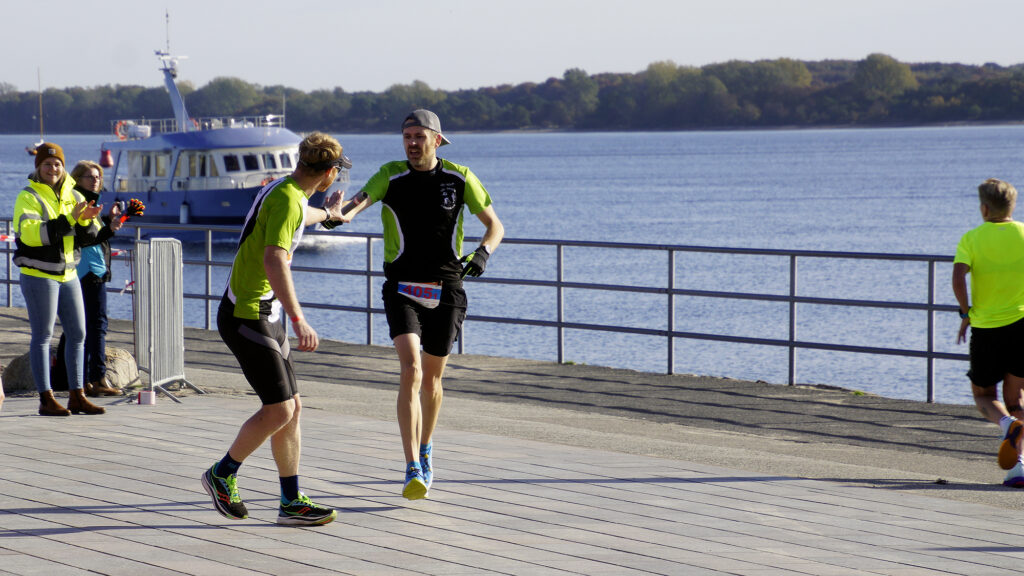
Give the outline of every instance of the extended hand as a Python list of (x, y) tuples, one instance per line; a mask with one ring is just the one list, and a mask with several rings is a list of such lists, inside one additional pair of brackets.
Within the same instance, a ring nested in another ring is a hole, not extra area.
[(340, 190), (335, 190), (327, 199), (323, 207), (327, 210), (331, 219), (336, 219), (340, 220), (342, 216), (341, 207), (344, 200), (344, 192)]
[(101, 211), (104, 205), (96, 205), (94, 201), (82, 201), (75, 206), (72, 210), (72, 216), (76, 221), (81, 220), (89, 220), (95, 218)]
[(341, 208), (344, 201), (344, 193), (340, 189), (331, 194), (323, 206), (328, 214), (328, 219), (321, 224), (326, 229), (332, 229), (337, 226), (341, 225), (351, 220), (351, 218), (346, 218), (344, 213)]
[(110, 220), (109, 227), (113, 232), (117, 232), (122, 227), (124, 222), (121, 218), (122, 211), (119, 202), (114, 202), (109, 212)]

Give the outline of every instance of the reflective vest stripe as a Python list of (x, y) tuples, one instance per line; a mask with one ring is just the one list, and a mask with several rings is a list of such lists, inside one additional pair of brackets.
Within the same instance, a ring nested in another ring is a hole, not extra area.
[(12, 260), (18, 267), (27, 267), (39, 270), (50, 274), (61, 275), (71, 268), (75, 267), (75, 263), (70, 263), (62, 262), (58, 263), (32, 259), (25, 257), (17, 257)]

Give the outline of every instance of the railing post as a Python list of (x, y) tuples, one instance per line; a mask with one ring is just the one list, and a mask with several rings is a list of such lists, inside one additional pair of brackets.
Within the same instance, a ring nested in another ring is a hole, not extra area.
[(366, 345), (372, 345), (373, 334), (372, 317), (372, 303), (373, 299), (372, 278), (372, 237), (366, 237), (366, 286), (367, 290), (366, 295)]
[[(7, 281), (6, 288), (6, 303), (7, 307), (13, 307), (13, 299), (12, 274), (13, 269), (12, 265), (13, 257), (11, 253), (7, 251), (6, 266), (6, 277)], [(13, 235), (13, 221), (8, 221), (5, 227), (7, 236)]]
[(205, 285), (206, 289), (205, 294), (205, 329), (210, 331), (212, 326), (211, 319), (211, 301), (209, 297), (212, 295), (212, 230), (207, 229), (205, 233), (205, 247), (206, 253), (205, 276)]
[(928, 265), (928, 303), (929, 307), (928, 311), (927, 330), (927, 350), (928, 354), (927, 363), (927, 402), (931, 403), (935, 403), (935, 359), (933, 355), (934, 349), (935, 309), (934, 311), (935, 299), (935, 260), (929, 260)]
[(565, 363), (564, 336), (564, 290), (562, 284), (564, 280), (563, 275), (563, 260), (564, 246), (559, 243), (556, 248), (556, 270), (557, 278), (556, 297), (557, 319), (557, 360), (559, 364)]
[(457, 336), (457, 340), (458, 344), (457, 353), (460, 354), (465, 354), (466, 327), (466, 323), (465, 318)]
[(675, 251), (669, 248), (668, 253), (668, 270), (667, 319), (668, 332), (667, 345), (667, 374), (674, 374), (674, 338), (672, 334), (675, 330), (674, 319), (674, 281), (675, 259)]
[(788, 351), (788, 384), (792, 386), (796, 384), (796, 374), (795, 363), (796, 349), (795, 345), (796, 337), (796, 303), (795, 299), (797, 292), (797, 258), (795, 254), (789, 257), (790, 286), (789, 295), (789, 331), (788, 338), (789, 342)]

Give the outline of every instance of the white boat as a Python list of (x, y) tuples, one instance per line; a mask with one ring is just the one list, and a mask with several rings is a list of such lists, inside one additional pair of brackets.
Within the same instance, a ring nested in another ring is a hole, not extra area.
[[(298, 147), (301, 137), (285, 127), (285, 115), (195, 118), (188, 115), (184, 101), (175, 83), (178, 58), (171, 56), (168, 51), (156, 51), (174, 112), (174, 119), (124, 119), (111, 122), (113, 138), (101, 146), (100, 162), (104, 167), (108, 190), (120, 201), (138, 197), (146, 206), (145, 215), (137, 219), (139, 223), (169, 223), (219, 225), (240, 225), (262, 185), (293, 172), (298, 156)], [(343, 185), (349, 179), (346, 169), (335, 185)]]

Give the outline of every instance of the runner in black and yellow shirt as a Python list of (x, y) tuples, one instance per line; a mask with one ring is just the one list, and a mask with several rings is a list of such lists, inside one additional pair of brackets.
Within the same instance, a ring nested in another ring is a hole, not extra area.
[[(381, 202), (385, 244), (383, 300), (390, 331), (401, 365), (397, 412), (406, 464), (406, 478), (402, 494), (409, 499), (425, 498), (432, 481), (432, 437), (442, 402), (442, 377), (449, 354), (466, 315), (467, 299), (461, 283), (465, 275), (478, 276), (484, 271), (488, 257), (499, 246), (505, 231), (493, 208), (488, 193), (474, 174), (467, 168), (436, 157), (437, 148), (450, 142), (441, 133), (440, 120), (429, 110), (415, 110), (403, 120), (402, 131), (407, 160), (383, 165), (347, 207), (342, 221), (347, 221), (374, 202)], [(463, 206), (487, 227), (480, 246), (463, 258)]]

